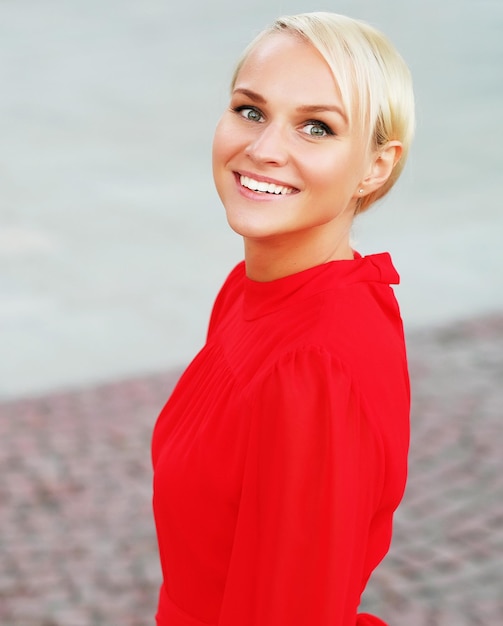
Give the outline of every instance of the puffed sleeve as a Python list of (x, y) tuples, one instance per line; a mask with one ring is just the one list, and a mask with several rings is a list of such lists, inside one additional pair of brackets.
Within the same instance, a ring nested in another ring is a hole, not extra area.
[(383, 624), (380, 620), (369, 615), (357, 617), (357, 606), (368, 575), (369, 527), (378, 507), (383, 480), (383, 454), (378, 435), (365, 415), (363, 403), (350, 371), (336, 359), (320, 348), (297, 351), (286, 356), (249, 388), (246, 403), (251, 425), (236, 531), (219, 622), (219, 626), (343, 626)]

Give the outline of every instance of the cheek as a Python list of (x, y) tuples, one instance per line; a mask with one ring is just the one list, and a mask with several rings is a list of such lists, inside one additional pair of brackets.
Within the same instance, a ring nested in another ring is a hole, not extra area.
[(224, 165), (232, 156), (238, 148), (239, 135), (236, 131), (235, 125), (225, 114), (216, 126), (213, 142), (213, 159), (214, 165)]
[(318, 153), (311, 155), (311, 158), (304, 160), (303, 175), (309, 187), (313, 192), (318, 194), (331, 193), (334, 187), (340, 179), (340, 163), (338, 159), (334, 159), (332, 155), (326, 155)]
[(213, 167), (220, 165), (223, 157), (223, 151), (225, 146), (225, 142), (223, 138), (223, 127), (221, 120), (216, 127), (213, 139), (212, 152)]
[(216, 189), (222, 200), (223, 200), (222, 194), (224, 194), (230, 180), (228, 174), (227, 165), (235, 152), (232, 139), (233, 135), (230, 125), (224, 118), (218, 124), (215, 131), (212, 148), (212, 160), (213, 178)]
[(362, 164), (360, 158), (356, 158), (350, 151), (340, 151), (335, 154), (331, 152), (329, 154), (321, 152), (311, 159), (308, 164), (310, 181), (313, 189), (317, 189), (320, 193), (344, 193), (346, 189), (352, 189), (361, 176)]

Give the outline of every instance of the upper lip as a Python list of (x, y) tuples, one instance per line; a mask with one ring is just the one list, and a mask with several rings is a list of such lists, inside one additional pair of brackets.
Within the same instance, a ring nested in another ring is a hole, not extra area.
[(286, 182), (282, 181), (269, 177), (250, 172), (241, 170), (235, 172), (240, 176), (245, 176), (254, 180), (258, 182), (263, 182), (293, 189), (298, 190), (298, 188)]

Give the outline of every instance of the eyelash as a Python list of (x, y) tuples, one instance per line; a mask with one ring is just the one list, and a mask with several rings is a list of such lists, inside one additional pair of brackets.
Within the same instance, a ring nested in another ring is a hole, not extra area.
[(335, 135), (335, 134), (330, 127), (326, 124), (318, 120), (308, 120), (305, 125), (308, 126), (310, 125), (318, 127), (322, 129), (326, 132), (326, 135)]
[[(254, 111), (260, 115), (260, 117), (264, 117), (261, 111), (257, 108), (253, 106), (246, 105), (242, 105), (234, 108), (233, 107), (233, 111), (239, 114), (246, 110)], [(248, 121), (256, 121), (245, 117), (246, 116), (241, 116), (245, 119), (248, 119)]]
[[(304, 126), (315, 126), (322, 129), (326, 134), (325, 136), (331, 136), (335, 135), (331, 128), (325, 123), (318, 120), (307, 120), (304, 124)], [(261, 111), (257, 108), (253, 106), (247, 105), (240, 105), (232, 109), (235, 113), (240, 114), (244, 111), (248, 110), (256, 112), (260, 117), (264, 117)], [(253, 122), (257, 121), (241, 116), (246, 120)]]

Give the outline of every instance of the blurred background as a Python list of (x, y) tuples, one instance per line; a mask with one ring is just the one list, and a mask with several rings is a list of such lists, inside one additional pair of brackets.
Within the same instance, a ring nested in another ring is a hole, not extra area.
[(365, 19), (384, 30), (396, 44), (414, 73), (418, 113), (417, 139), (405, 175), (392, 195), (358, 222), (353, 236), (362, 253), (390, 250), (403, 279), (398, 294), (408, 328), (450, 321), (503, 308), (503, 213), (501, 209), (502, 123), (503, 4), (497, 1), (440, 0), (394, 1), (347, 0), (313, 3), (308, 0), (258, 0), (237, 6), (229, 1), (93, 0), (3, 0), (0, 4), (0, 115), (1, 131), (0, 152), (0, 343), (5, 359), (0, 378), (0, 397), (9, 398), (165, 369), (186, 363), (202, 344), (212, 300), (225, 275), (242, 254), (240, 240), (228, 228), (212, 183), (210, 157), (213, 128), (227, 103), (228, 83), (235, 60), (252, 36), (279, 14), (327, 8)]
[[(417, 98), (417, 136), (407, 169), (393, 193), (354, 225), (356, 248), (364, 254), (389, 250), (403, 279), (398, 294), (410, 344), (417, 440), (412, 449), (412, 486), (397, 523), (398, 544), (367, 602), (412, 624), (490, 624), (503, 614), (503, 606), (491, 586), (501, 579), (502, 488), (496, 450), (500, 432), (503, 310), (503, 214), (501, 199), (503, 81), (503, 5), (500, 0), (332, 0), (254, 0), (246, 3), (157, 0), (0, 0), (0, 497), (7, 519), (0, 533), (0, 612), (1, 626), (74, 626), (151, 623), (158, 573), (150, 514), (149, 437), (154, 420), (180, 370), (201, 347), (213, 298), (229, 270), (242, 257), (241, 242), (228, 228), (212, 182), (210, 154), (213, 129), (227, 101), (228, 84), (235, 61), (248, 41), (278, 14), (327, 9), (364, 19), (386, 32), (412, 68)], [(447, 600), (440, 579), (457, 589), (480, 589), (480, 595)], [(447, 535), (455, 520), (466, 524), (454, 538)], [(421, 543), (411, 547), (411, 532)]]

